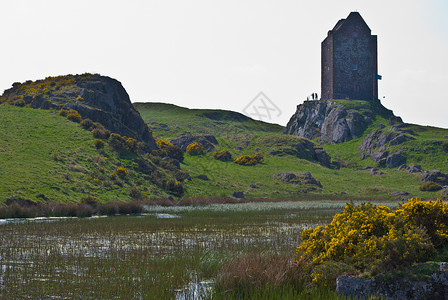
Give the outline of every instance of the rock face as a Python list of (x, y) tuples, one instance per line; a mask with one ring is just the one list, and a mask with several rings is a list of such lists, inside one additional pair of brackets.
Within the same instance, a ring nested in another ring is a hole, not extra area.
[(380, 277), (373, 279), (367, 279), (345, 276), (338, 276), (336, 283), (336, 289), (339, 295), (343, 295), (348, 297), (366, 299), (371, 296), (383, 297), (387, 299), (413, 299), (417, 300), (434, 299), (448, 299), (448, 272), (442, 270), (437, 273), (432, 274), (431, 278), (426, 281), (414, 281), (404, 278), (400, 278), (392, 282), (386, 281)]
[[(50, 77), (44, 80), (34, 82), (26, 82), (22, 84), (14, 84), (13, 87), (5, 92), (6, 97), (11, 98), (22, 95), (24, 102), (34, 108), (49, 109), (72, 109), (77, 111), (84, 119), (88, 118), (95, 122), (101, 123), (104, 127), (112, 132), (138, 140), (146, 144), (148, 151), (157, 148), (156, 144), (152, 135), (139, 113), (133, 106), (127, 93), (119, 81), (106, 76), (87, 74), (81, 75), (71, 75), (56, 77)], [(41, 92), (37, 92), (36, 87), (38, 86), (47, 87)], [(23, 94), (24, 90), (35, 90), (34, 94), (27, 93)]]
[(396, 126), (387, 131), (379, 128), (366, 136), (358, 148), (362, 159), (365, 159), (370, 156), (373, 161), (377, 162), (378, 166), (383, 167), (394, 168), (398, 167), (406, 162), (406, 158), (401, 151), (392, 154), (386, 151), (389, 145), (398, 145), (408, 140), (414, 140), (415, 138), (401, 130), (401, 127)]
[(108, 129), (121, 135), (135, 138), (144, 142), (151, 150), (157, 148), (151, 133), (137, 110), (133, 106), (127, 93), (119, 81), (105, 76), (95, 76), (89, 80), (81, 81), (77, 84), (81, 89), (80, 95), (85, 101), (77, 101), (68, 105), (79, 112), (85, 118), (89, 118), (102, 124)]
[(300, 183), (307, 185), (312, 185), (321, 188), (323, 187), (321, 183), (312, 176), (311, 173), (307, 172), (303, 173), (296, 173), (298, 174), (286, 172), (285, 173), (279, 174), (274, 175), (274, 177), (280, 177), (280, 179), (284, 182), (292, 184), (296, 184), (296, 185)]
[(214, 150), (216, 144), (218, 146), (218, 142), (214, 136), (210, 134), (198, 135), (194, 136), (190, 134), (184, 134), (177, 138), (170, 141), (173, 145), (175, 145), (179, 147), (185, 152), (188, 145), (194, 142), (198, 142), (198, 143), (202, 144), (207, 152), (210, 152)]
[(423, 172), (422, 181), (427, 182), (435, 182), (443, 186), (448, 185), (448, 174), (445, 174), (437, 170), (432, 170), (430, 171), (425, 171)]
[(312, 139), (318, 138), (323, 141), (334, 144), (348, 141), (360, 135), (367, 127), (371, 120), (371, 115), (364, 115), (355, 110), (345, 109), (343, 105), (328, 101), (307, 101), (302, 104), (297, 106), (297, 110), (288, 123), (284, 133), (296, 135)]
[(317, 147), (314, 143), (306, 139), (301, 139), (298, 143), (291, 144), (286, 147), (279, 148), (278, 150), (272, 151), (269, 154), (279, 156), (288, 155), (292, 155), (304, 159), (311, 161), (315, 161), (319, 162), (323, 166), (329, 168), (331, 167), (331, 159), (330, 155), (321, 148)]

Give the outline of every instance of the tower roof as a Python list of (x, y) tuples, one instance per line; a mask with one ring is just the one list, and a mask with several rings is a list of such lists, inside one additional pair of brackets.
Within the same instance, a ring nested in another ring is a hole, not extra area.
[(358, 22), (363, 25), (370, 31), (370, 29), (369, 27), (362, 17), (358, 12), (351, 12), (347, 18), (345, 19), (341, 19), (339, 20), (331, 31), (337, 31), (341, 29), (344, 25), (350, 22)]

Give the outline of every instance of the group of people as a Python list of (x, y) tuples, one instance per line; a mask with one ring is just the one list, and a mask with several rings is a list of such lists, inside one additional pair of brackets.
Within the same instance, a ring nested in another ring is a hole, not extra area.
[(312, 93), (311, 95), (307, 97), (307, 101), (312, 100), (318, 100), (318, 94), (316, 93)]

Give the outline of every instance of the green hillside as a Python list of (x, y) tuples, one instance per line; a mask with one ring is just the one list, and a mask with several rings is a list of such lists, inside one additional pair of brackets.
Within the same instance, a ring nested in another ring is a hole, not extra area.
[[(118, 81), (98, 75), (86, 74), (54, 77), (34, 82), (16, 83), (0, 97), (0, 202), (77, 202), (88, 196), (96, 197), (101, 202), (153, 199), (167, 197), (230, 197), (236, 192), (243, 193), (245, 198), (368, 199), (395, 199), (394, 192), (427, 198), (445, 197), (445, 190), (421, 192), (422, 173), (411, 173), (382, 166), (374, 172), (366, 166), (376, 167), (381, 164), (370, 157), (376, 150), (392, 154), (400, 151), (405, 156), (407, 165), (420, 164), (423, 170), (438, 170), (448, 174), (448, 130), (409, 124), (389, 125), (389, 117), (393, 113), (384, 108), (380, 110), (365, 101), (336, 101), (348, 111), (355, 111), (370, 120), (362, 135), (350, 141), (337, 144), (318, 144), (318, 138), (313, 141), (297, 136), (282, 134), (285, 128), (279, 125), (256, 121), (237, 112), (207, 109), (190, 109), (163, 103), (131, 103), (127, 94)], [(211, 150), (197, 155), (183, 154), (178, 146), (170, 145), (169, 141), (175, 139), (172, 143), (190, 137), (197, 139), (208, 138), (212, 141)], [(402, 139), (396, 143), (389, 142), (379, 145), (377, 140), (380, 135)], [(369, 139), (373, 147), (367, 155), (358, 148)], [(219, 160), (214, 157), (217, 151), (223, 151), (227, 159)], [(121, 122), (118, 131), (114, 131), (117, 121)], [(153, 137), (162, 149), (157, 151)], [(34, 95), (27, 92), (33, 89), (37, 90)]]
[(153, 131), (156, 136), (159, 135), (166, 139), (176, 138), (181, 134), (187, 132), (194, 134), (211, 134), (217, 137), (239, 134), (244, 135), (252, 134), (256, 135), (270, 133), (281, 133), (284, 129), (284, 127), (276, 124), (272, 124), (254, 120), (242, 114), (236, 112), (223, 110), (199, 109), (189, 109), (171, 104), (159, 103), (133, 103), (134, 106)]
[[(43, 110), (2, 104), (0, 108), (0, 196), (1, 202), (9, 200), (30, 200), (36, 202), (56, 201), (61, 202), (71, 202), (78, 201), (88, 195), (97, 197), (102, 202), (131, 199), (129, 195), (135, 186), (148, 197), (155, 196), (163, 196), (167, 194), (146, 179), (144, 174), (136, 170), (135, 156), (131, 154), (120, 155), (108, 147), (98, 151), (94, 145), (95, 137), (88, 131), (83, 129), (78, 123), (72, 122), (50, 110)], [(120, 166), (127, 168), (129, 175), (123, 179), (117, 178), (113, 180), (110, 175)]]
[[(149, 123), (155, 137), (166, 139), (174, 138), (185, 132), (189, 132), (193, 134), (210, 133), (215, 135), (219, 143), (215, 150), (228, 150), (234, 158), (244, 154), (263, 153), (264, 163), (253, 166), (243, 166), (230, 162), (224, 162), (214, 159), (211, 152), (198, 156), (186, 155), (180, 168), (192, 176), (192, 181), (185, 181), (186, 195), (199, 196), (229, 196), (234, 191), (243, 191), (247, 197), (310, 198), (395, 198), (389, 194), (398, 191), (407, 191), (411, 196), (432, 197), (443, 197), (442, 192), (422, 192), (418, 189), (422, 184), (421, 173), (409, 173), (392, 169), (381, 169), (383, 175), (371, 175), (369, 170), (353, 170), (370, 166), (375, 167), (376, 163), (370, 159), (361, 160), (358, 148), (365, 136), (375, 130), (379, 124), (384, 124), (386, 132), (391, 128), (386, 119), (378, 115), (363, 136), (348, 142), (334, 145), (324, 144), (322, 148), (331, 155), (332, 159), (341, 161), (342, 169), (332, 169), (324, 167), (317, 162), (299, 158), (293, 154), (275, 155), (270, 153), (283, 149), (291, 149), (304, 138), (281, 134), (283, 127), (261, 122), (248, 121), (241, 117), (236, 120), (237, 113), (217, 110), (192, 110), (168, 104), (154, 103), (137, 103), (135, 106), (145, 121)], [(419, 163), (426, 170), (438, 169), (444, 172), (448, 170), (448, 155), (442, 148), (442, 144), (448, 134), (448, 130), (414, 125), (409, 125), (407, 129), (412, 129), (416, 134), (415, 140), (391, 147), (390, 151), (403, 150), (408, 156), (408, 163)], [(286, 172), (300, 173), (308, 172), (323, 185), (323, 189), (301, 184), (296, 185), (284, 182), (273, 175)], [(194, 177), (202, 174), (208, 175), (208, 182)], [(207, 115), (215, 116), (210, 119)]]

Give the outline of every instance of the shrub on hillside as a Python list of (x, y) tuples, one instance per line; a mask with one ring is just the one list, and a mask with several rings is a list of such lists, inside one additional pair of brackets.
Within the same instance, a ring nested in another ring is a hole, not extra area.
[(422, 191), (437, 191), (442, 189), (442, 186), (439, 184), (435, 182), (430, 182), (432, 181), (428, 182), (427, 182), (421, 185), (419, 189)]
[(111, 133), (108, 140), (109, 145), (115, 150), (118, 151), (124, 150), (125, 140), (121, 135), (115, 133)]
[(80, 122), (80, 124), (84, 129), (88, 130), (92, 130), (93, 124), (94, 124), (92, 120), (88, 118), (84, 119)]
[(223, 151), (218, 151), (214, 153), (213, 152), (213, 157), (218, 160), (225, 161), (230, 161), (232, 160), (232, 156), (230, 152), (226, 150), (221, 150)]
[(203, 153), (204, 151), (205, 150), (203, 145), (197, 142), (194, 142), (190, 144), (186, 147), (186, 152), (191, 155), (199, 155)]
[(63, 116), (72, 121), (80, 123), (82, 119), (82, 118), (76, 110), (68, 110), (62, 109), (59, 111), (59, 115)]
[(446, 152), (448, 152), (448, 141), (446, 141), (442, 143), (442, 150)]
[(181, 196), (182, 195), (184, 191), (183, 188), (182, 183), (173, 179), (169, 179), (165, 181), (164, 182), (164, 189), (169, 192), (177, 196)]
[(125, 144), (126, 149), (134, 153), (138, 151), (140, 147), (139, 143), (135, 139), (131, 138), (127, 138), (129, 139), (126, 139)]
[(117, 167), (114, 173), (120, 178), (122, 178), (122, 179), (127, 177), (128, 176), (128, 172), (126, 168), (124, 167)]
[(108, 139), (110, 136), (110, 131), (104, 128), (104, 127), (102, 124), (95, 122), (90, 129), (94, 137), (104, 139)]
[(98, 149), (103, 149), (105, 144), (105, 142), (100, 139), (95, 139), (94, 142), (95, 147)]
[[(372, 272), (372, 274), (406, 268), (414, 263), (424, 261), (436, 254), (436, 250), (446, 247), (448, 239), (448, 205), (441, 200), (424, 202), (418, 199), (411, 199), (394, 211), (386, 206), (377, 206), (367, 203), (356, 205), (352, 203), (347, 204), (342, 213), (336, 215), (328, 226), (307, 229), (302, 232), (302, 243), (297, 247), (295, 259), (296, 264), (310, 275), (312, 282), (321, 285), (334, 285), (334, 278), (350, 269), (352, 273)], [(347, 267), (340, 268), (340, 274), (333, 274), (329, 277), (326, 265), (331, 266), (335, 264), (347, 264)]]
[(240, 165), (250, 166), (259, 163), (263, 160), (263, 155), (259, 153), (256, 153), (252, 155), (243, 155), (235, 159), (234, 162)]
[(83, 204), (92, 206), (93, 207), (97, 207), (99, 203), (98, 198), (93, 196), (87, 195), (89, 196), (84, 196), (79, 202), (79, 204)]
[(164, 157), (168, 156), (169, 157), (174, 158), (181, 162), (183, 161), (184, 157), (183, 151), (178, 146), (174, 145), (168, 141), (161, 139), (156, 139), (156, 142), (159, 148), (158, 150), (153, 150), (152, 154), (157, 156)]

